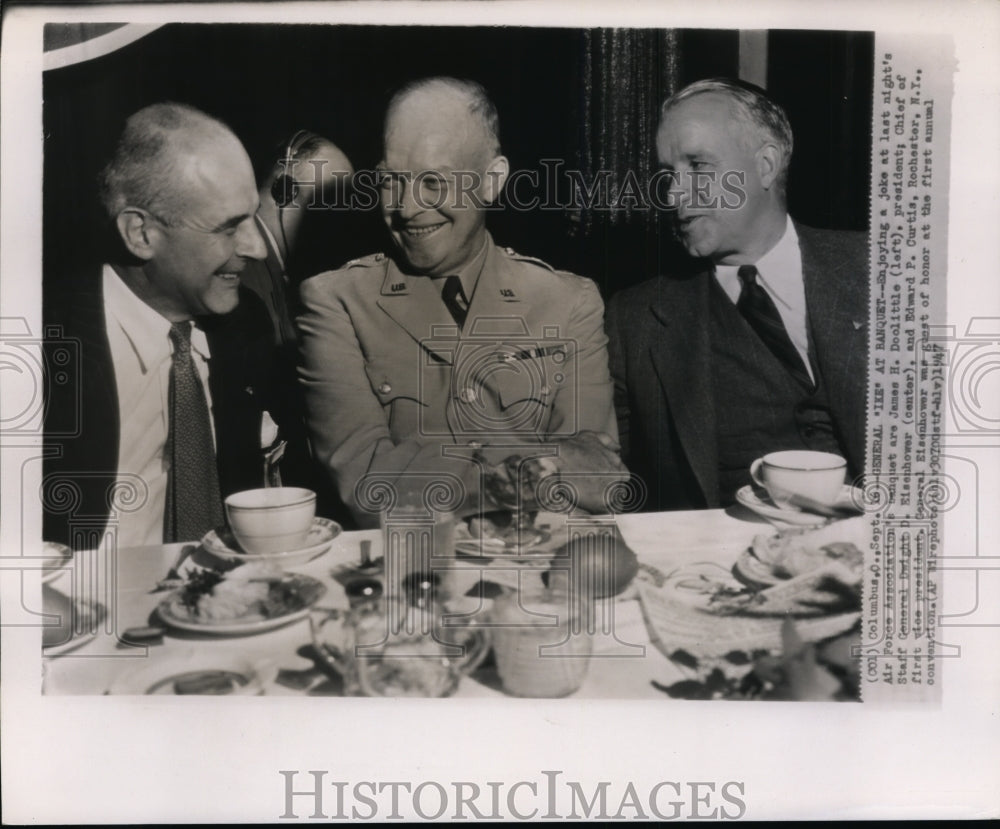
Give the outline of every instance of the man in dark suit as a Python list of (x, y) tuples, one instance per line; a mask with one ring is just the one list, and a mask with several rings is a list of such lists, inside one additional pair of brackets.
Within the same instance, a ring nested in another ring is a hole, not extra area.
[(657, 137), (658, 158), (670, 178), (676, 234), (693, 259), (687, 271), (659, 277), (614, 295), (608, 309), (609, 348), (623, 458), (648, 489), (647, 509), (682, 509), (727, 506), (750, 481), (748, 468), (756, 457), (781, 449), (811, 449), (844, 455), (851, 477), (860, 474), (864, 465), (868, 302), (868, 247), (865, 233), (813, 230), (791, 221), (786, 209), (785, 184), (793, 139), (785, 113), (755, 86), (719, 79), (696, 82), (664, 102)]
[(264, 304), (239, 283), (246, 262), (264, 258), (266, 248), (253, 220), (258, 204), (251, 164), (239, 140), (225, 125), (192, 107), (159, 103), (132, 114), (101, 177), (101, 199), (111, 224), (115, 250), (103, 268), (45, 285), (44, 313), (50, 372), (60, 370), (57, 354), (67, 340), (77, 352), (79, 372), (66, 371), (72, 382), (47, 384), (43, 497), (45, 538), (80, 548), (97, 546), (112, 532), (119, 547), (194, 539), (223, 521), (222, 499), (230, 492), (264, 485), (262, 446), (274, 437), (266, 411), (281, 423), (281, 401), (270, 398), (273, 334)]

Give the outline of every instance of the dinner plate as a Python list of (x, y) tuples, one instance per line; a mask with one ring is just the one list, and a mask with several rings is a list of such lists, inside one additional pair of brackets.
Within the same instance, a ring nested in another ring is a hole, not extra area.
[(782, 623), (789, 619), (802, 641), (814, 642), (840, 635), (854, 627), (861, 615), (855, 610), (812, 615), (780, 615), (760, 616), (713, 610), (712, 588), (725, 587), (737, 592), (743, 586), (737, 582), (727, 585), (725, 577), (687, 572), (670, 579), (666, 585), (658, 588), (643, 582), (637, 585), (640, 603), (651, 641), (669, 658), (673, 659), (677, 650), (693, 655), (699, 660), (717, 659), (736, 650), (749, 653), (760, 650), (779, 652), (782, 645)]
[(54, 542), (45, 541), (43, 545), (43, 553), (44, 557), (42, 583), (48, 583), (59, 577), (73, 560), (73, 551), (65, 545)]
[(315, 516), (305, 544), (296, 550), (262, 554), (247, 553), (242, 550), (227, 527), (222, 527), (209, 531), (200, 541), (205, 550), (218, 558), (228, 561), (269, 563), (281, 567), (293, 566), (306, 563), (324, 554), (330, 549), (332, 542), (342, 531), (341, 526), (332, 520)]
[(272, 682), (277, 673), (276, 665), (267, 660), (253, 663), (238, 656), (189, 650), (155, 659), (139, 668), (125, 673), (113, 681), (107, 693), (114, 695), (228, 695), (249, 696), (265, 694), (265, 684)]
[(471, 533), (468, 521), (463, 521), (456, 525), (454, 540), (456, 552), (471, 556), (489, 559), (501, 559), (505, 561), (534, 560), (550, 556), (552, 552), (545, 546), (551, 538), (551, 534), (548, 530), (537, 527), (524, 528), (519, 534), (519, 542), (492, 537), (481, 538)]
[[(779, 507), (768, 498), (760, 498), (752, 485), (746, 485), (737, 491), (736, 496), (737, 502), (765, 518), (793, 525), (806, 526), (814, 526), (821, 525), (829, 521), (827, 517), (811, 513), (792, 507)], [(855, 507), (862, 502), (862, 493), (851, 485), (844, 485), (833, 507)]]
[(213, 635), (247, 635), (261, 633), (289, 624), (307, 616), (312, 605), (326, 593), (327, 587), (315, 578), (297, 573), (286, 573), (274, 577), (274, 581), (291, 581), (303, 594), (302, 604), (290, 608), (285, 612), (275, 616), (265, 618), (258, 612), (252, 612), (247, 616), (221, 620), (204, 620), (192, 615), (183, 604), (180, 590), (163, 600), (157, 607), (158, 616), (168, 625), (180, 630)]

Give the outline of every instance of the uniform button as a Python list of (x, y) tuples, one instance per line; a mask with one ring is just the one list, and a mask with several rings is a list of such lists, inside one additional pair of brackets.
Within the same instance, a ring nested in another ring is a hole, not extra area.
[(547, 385), (543, 385), (540, 389), (540, 394), (543, 396), (549, 395), (551, 392), (551, 388)]
[(388, 382), (385, 382), (380, 385), (378, 390), (382, 394), (387, 394), (391, 392), (392, 388)]
[(467, 404), (475, 401), (476, 397), (476, 390), (467, 386), (460, 391), (460, 399)]
[(470, 440), (467, 445), (472, 448), (477, 449), (481, 448), (482, 446), (481, 442), (476, 440)]

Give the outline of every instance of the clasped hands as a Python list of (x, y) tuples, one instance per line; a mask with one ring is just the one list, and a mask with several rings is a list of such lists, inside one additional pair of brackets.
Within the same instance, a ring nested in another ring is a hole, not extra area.
[(605, 434), (591, 431), (583, 431), (574, 436), (553, 442), (554, 453), (533, 457), (530, 452), (510, 455), (498, 463), (489, 463), (482, 455), (478, 458), (484, 470), (484, 494), (498, 506), (508, 509), (514, 508), (535, 510), (545, 506), (538, 501), (540, 492), (548, 492), (554, 500), (571, 499), (575, 507), (590, 513), (605, 513), (609, 511), (608, 492), (617, 484), (628, 481), (629, 473), (619, 457), (617, 443)]

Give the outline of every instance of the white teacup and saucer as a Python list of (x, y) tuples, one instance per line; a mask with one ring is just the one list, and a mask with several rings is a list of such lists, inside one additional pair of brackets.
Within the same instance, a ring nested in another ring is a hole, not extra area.
[(750, 484), (736, 492), (736, 501), (764, 518), (788, 524), (807, 526), (821, 524), (832, 518), (843, 518), (862, 513), (860, 491), (845, 483), (847, 464), (844, 458), (836, 454), (809, 450), (788, 450), (770, 453), (754, 461), (750, 469), (751, 477), (760, 491)]

